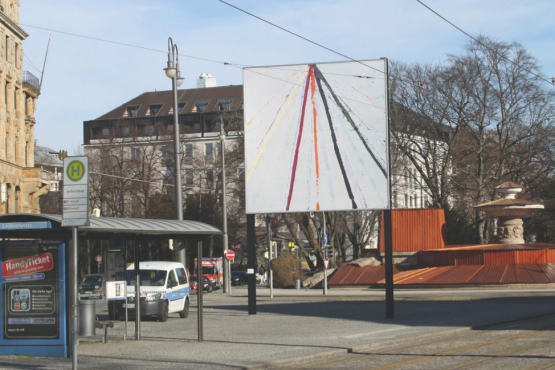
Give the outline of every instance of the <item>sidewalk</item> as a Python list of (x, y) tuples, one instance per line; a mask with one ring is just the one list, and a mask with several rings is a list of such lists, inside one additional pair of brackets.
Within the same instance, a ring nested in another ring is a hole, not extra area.
[[(129, 340), (123, 341), (123, 322), (118, 322), (115, 329), (109, 331), (109, 344), (101, 344), (99, 329), (96, 342), (81, 341), (78, 359), (79, 369), (248, 369), (269, 368), (278, 364), (290, 364), (294, 369), (295, 360), (344, 353), (353, 348), (378, 345), (393, 341), (405, 341), (436, 333), (457, 330), (468, 330), (473, 327), (509, 320), (555, 312), (555, 301), (551, 290), (541, 289), (520, 290), (516, 289), (464, 290), (445, 289), (430, 291), (396, 291), (395, 319), (385, 319), (384, 292), (366, 289), (330, 289), (324, 298), (321, 290), (310, 289), (288, 290), (274, 289), (274, 299), (270, 300), (269, 289), (262, 287), (257, 288), (257, 315), (247, 315), (247, 288), (234, 288), (229, 296), (218, 291), (204, 296), (204, 342), (198, 342), (197, 325), (196, 296), (192, 296), (192, 307), (190, 317), (183, 320), (172, 314), (166, 323), (154, 322), (143, 322), (141, 341)], [(58, 359), (0, 356), (0, 369), (40, 368), (45, 369), (71, 369), (71, 359)], [(453, 301), (454, 296), (474, 298)], [(132, 335), (134, 322), (130, 322), (128, 332)]]

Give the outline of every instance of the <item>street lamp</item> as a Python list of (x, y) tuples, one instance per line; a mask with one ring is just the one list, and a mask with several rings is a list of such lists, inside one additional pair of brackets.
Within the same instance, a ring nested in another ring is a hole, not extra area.
[[(226, 136), (224, 130), (224, 126), (222, 117), (220, 117), (220, 131), (219, 140), (221, 144), (221, 151), (222, 173), (222, 202), (223, 224), (223, 252), (224, 256), (228, 250), (227, 217), (226, 196), (226, 187), (225, 164), (225, 144)], [(224, 285), (223, 289), (223, 293), (230, 293), (230, 261), (224, 257)]]
[[(183, 220), (183, 208), (182, 195), (181, 172), (180, 133), (178, 115), (177, 87), (181, 86), (183, 79), (180, 74), (178, 58), (178, 49), (177, 45), (174, 45), (170, 36), (168, 39), (168, 57), (167, 68), (164, 68), (165, 73), (168, 78), (172, 79), (173, 100), (174, 130), (174, 156), (175, 166), (174, 168), (175, 184), (176, 216), (177, 220)], [(185, 250), (183, 248), (178, 249), (177, 260), (185, 264)]]

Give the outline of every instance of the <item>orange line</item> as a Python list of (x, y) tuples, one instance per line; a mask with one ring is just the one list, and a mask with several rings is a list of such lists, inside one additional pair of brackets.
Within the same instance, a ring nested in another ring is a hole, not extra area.
[[(319, 195), (319, 167), (318, 144), (317, 121), (317, 114), (315, 100), (315, 89), (316, 91), (315, 81), (314, 68), (310, 69), (311, 85), (311, 98), (313, 109), (313, 120), (314, 142), (315, 163), (316, 179), (316, 184), (317, 196)], [(320, 210), (319, 202), (317, 197), (316, 210)]]

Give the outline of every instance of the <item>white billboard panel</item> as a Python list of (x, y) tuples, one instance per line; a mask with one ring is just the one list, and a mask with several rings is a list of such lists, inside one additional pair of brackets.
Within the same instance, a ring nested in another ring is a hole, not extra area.
[(248, 214), (320, 211), (338, 211), (389, 208), (389, 186), (386, 59), (369, 61), (244, 68), (244, 114), (246, 190), (246, 209)]

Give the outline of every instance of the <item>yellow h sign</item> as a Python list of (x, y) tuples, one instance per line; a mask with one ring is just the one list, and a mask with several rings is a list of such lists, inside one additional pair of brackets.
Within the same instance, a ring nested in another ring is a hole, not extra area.
[(73, 160), (75, 161), (70, 162), (66, 170), (66, 175), (68, 179), (74, 182), (76, 182), (82, 179), (85, 173), (85, 166), (82, 161), (77, 160)]

